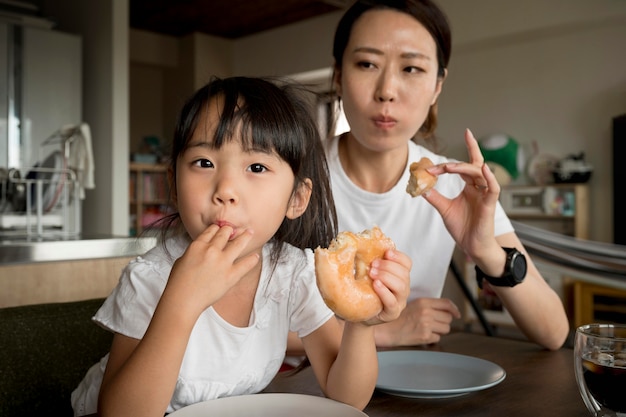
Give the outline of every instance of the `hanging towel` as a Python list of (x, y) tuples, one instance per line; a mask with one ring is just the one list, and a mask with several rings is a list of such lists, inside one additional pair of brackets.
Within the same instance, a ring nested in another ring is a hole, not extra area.
[(86, 122), (79, 125), (67, 125), (60, 129), (60, 134), (69, 144), (69, 155), (65, 155), (68, 159), (68, 165), (76, 174), (79, 187), (79, 196), (81, 200), (85, 198), (85, 189), (91, 189), (95, 188), (94, 174), (95, 170), (92, 147), (90, 127)]

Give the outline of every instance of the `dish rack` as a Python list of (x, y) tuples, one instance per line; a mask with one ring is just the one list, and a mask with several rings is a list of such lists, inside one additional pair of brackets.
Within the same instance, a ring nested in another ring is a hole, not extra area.
[(61, 168), (34, 167), (30, 169), (26, 177), (22, 179), (18, 170), (13, 169), (8, 171), (7, 177), (0, 187), (0, 237), (55, 238), (69, 238), (78, 236), (81, 231), (81, 206), (78, 194), (79, 185), (76, 175), (71, 169)]

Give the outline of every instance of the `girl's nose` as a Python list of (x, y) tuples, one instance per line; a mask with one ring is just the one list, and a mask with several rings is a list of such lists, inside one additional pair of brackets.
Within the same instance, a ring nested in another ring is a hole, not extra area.
[(226, 175), (221, 175), (217, 182), (215, 192), (213, 196), (213, 200), (215, 204), (233, 204), (238, 202), (238, 196), (235, 185), (237, 182), (232, 176)]

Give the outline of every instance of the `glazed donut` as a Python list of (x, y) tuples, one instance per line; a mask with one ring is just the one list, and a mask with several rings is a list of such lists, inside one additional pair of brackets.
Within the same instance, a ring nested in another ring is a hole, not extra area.
[(370, 264), (374, 259), (382, 258), (387, 249), (395, 248), (394, 242), (382, 233), (378, 226), (371, 229), (358, 233), (346, 231), (339, 233), (332, 241), (327, 249), (319, 247), (314, 251), (317, 286), (326, 304), (337, 316), (348, 321), (364, 321), (377, 315), (382, 309), (382, 303), (372, 286), (372, 281), (369, 275)]
[(426, 169), (434, 165), (428, 157), (423, 157), (417, 162), (411, 163), (409, 168), (410, 172), (410, 178), (405, 191), (413, 197), (416, 197), (433, 188), (437, 181), (437, 176), (430, 174)]

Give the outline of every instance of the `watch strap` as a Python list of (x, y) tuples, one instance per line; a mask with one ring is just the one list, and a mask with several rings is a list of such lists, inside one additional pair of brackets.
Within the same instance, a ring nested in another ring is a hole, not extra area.
[[(514, 287), (522, 281), (520, 280), (516, 280), (511, 270), (511, 266), (512, 256), (517, 253), (518, 255), (525, 256), (515, 248), (501, 247), (506, 252), (507, 256), (504, 274), (500, 277), (493, 277), (486, 274), (476, 265), (475, 268), (477, 283), (479, 288), (483, 290), (483, 279), (488, 281), (491, 285), (503, 287)], [(523, 280), (524, 277), (520, 278)]]

